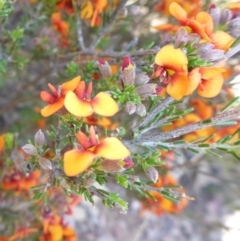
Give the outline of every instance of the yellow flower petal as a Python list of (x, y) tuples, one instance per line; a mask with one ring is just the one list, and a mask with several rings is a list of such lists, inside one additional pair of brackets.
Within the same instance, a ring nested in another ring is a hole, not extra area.
[(201, 74), (199, 72), (199, 68), (194, 68), (188, 75), (188, 79), (189, 81), (187, 87), (187, 91), (186, 89), (185, 95), (189, 95), (192, 94), (194, 90), (196, 90), (201, 80)]
[(122, 144), (122, 142), (115, 137), (111, 137), (107, 138), (102, 142), (98, 145), (96, 147), (94, 151), (95, 154), (103, 158), (105, 158), (111, 160), (123, 159), (130, 155), (130, 151)]
[(61, 241), (63, 237), (63, 233), (62, 226), (59, 224), (53, 224), (55, 225), (50, 225), (48, 229), (48, 230), (51, 235), (51, 241)]
[(78, 76), (76, 77), (70, 81), (67, 82), (62, 84), (61, 89), (61, 95), (65, 96), (68, 91), (70, 91), (74, 90), (77, 86), (81, 78), (81, 76)]
[(173, 45), (167, 45), (160, 49), (160, 50), (155, 57), (155, 63), (165, 68), (166, 69), (177, 71), (187, 71), (188, 60), (186, 56), (182, 50), (180, 49), (174, 49)]
[(91, 104), (94, 111), (95, 112), (98, 114), (102, 116), (107, 116), (107, 117), (115, 115), (118, 111), (118, 106), (114, 99), (107, 94), (103, 92), (100, 92), (92, 99)]
[(79, 117), (85, 117), (90, 116), (93, 112), (93, 111), (92, 107), (90, 103), (86, 101), (78, 99), (78, 98), (75, 93), (74, 93), (71, 91), (69, 91), (66, 95), (64, 102), (65, 108), (72, 114)]
[(172, 76), (171, 80), (166, 89), (167, 93), (171, 96), (176, 100), (180, 100), (185, 94), (187, 90), (188, 84), (189, 82), (187, 76), (183, 75), (179, 75), (175, 74), (176, 75)]
[(63, 166), (64, 164), (64, 171), (67, 176), (75, 176), (83, 172), (91, 165), (93, 161), (96, 156), (91, 152), (86, 150), (82, 151), (83, 150), (70, 150), (72, 151), (67, 151), (64, 155)]
[(88, 19), (92, 17), (93, 13), (93, 3), (92, 5), (91, 1), (84, 1), (82, 5), (83, 7), (83, 9), (81, 11), (81, 18), (84, 19)]
[(219, 30), (217, 31), (213, 33), (212, 33), (211, 37), (214, 45), (215, 45), (215, 48), (218, 48), (223, 50), (226, 51), (228, 50), (234, 41), (234, 38), (232, 36), (225, 32)]
[(210, 98), (214, 97), (220, 93), (224, 80), (221, 74), (220, 74), (208, 79), (203, 79), (198, 89), (198, 93), (203, 97)]
[(59, 110), (64, 106), (64, 99), (63, 97), (59, 97), (54, 103), (48, 105), (41, 110), (41, 114), (43, 117), (47, 117), (53, 114)]
[(206, 12), (199, 12), (196, 16), (196, 21), (202, 24), (207, 34), (211, 34), (213, 30), (214, 26), (212, 18), (210, 14)]
[(181, 23), (183, 23), (187, 18), (187, 14), (186, 12), (178, 3), (174, 2), (169, 6), (169, 11), (171, 14), (172, 15)]

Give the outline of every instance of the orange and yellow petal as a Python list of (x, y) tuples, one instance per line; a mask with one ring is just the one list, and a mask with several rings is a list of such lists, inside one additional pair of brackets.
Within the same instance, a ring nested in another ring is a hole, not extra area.
[(180, 100), (185, 94), (187, 90), (189, 81), (188, 82), (188, 77), (185, 75), (180, 75), (174, 74), (176, 75), (172, 76), (171, 80), (166, 89), (167, 93), (176, 100)]
[(92, 17), (93, 13), (93, 3), (92, 5), (91, 1), (87, 1), (89, 0), (85, 1), (84, 1), (82, 5), (83, 7), (81, 11), (81, 18), (84, 19), (88, 19)]
[(114, 99), (110, 96), (107, 94), (103, 92), (100, 92), (92, 99), (91, 104), (94, 111), (96, 113), (102, 116), (106, 116), (107, 117), (115, 115), (118, 111), (118, 105)]
[(235, 40), (232, 36), (225, 32), (219, 30), (211, 34), (212, 41), (215, 46), (215, 48), (221, 49), (225, 51), (227, 51), (230, 47), (234, 41)]
[(156, 54), (155, 59), (155, 63), (165, 68), (166, 69), (177, 71), (187, 71), (188, 60), (187, 57), (184, 52), (180, 49), (175, 49), (173, 45), (167, 45), (160, 49), (160, 51)]
[(85, 117), (89, 116), (93, 113), (93, 109), (90, 103), (90, 102), (83, 100), (79, 99), (74, 92), (70, 91), (66, 94), (66, 96), (64, 101), (64, 105), (67, 110), (72, 114), (78, 117)]
[(202, 24), (197, 21), (193, 19), (189, 19), (186, 21), (186, 25), (191, 29), (191, 32), (196, 33), (202, 37), (202, 38), (208, 42), (212, 42), (212, 40), (207, 34), (205, 30), (205, 28)]
[(63, 233), (62, 226), (59, 224), (53, 224), (55, 225), (50, 225), (48, 229), (49, 232), (51, 236), (51, 241), (61, 241), (63, 237)]
[(198, 93), (203, 97), (210, 98), (214, 97), (220, 93), (224, 80), (221, 74), (220, 74), (208, 79), (203, 79), (201, 82), (201, 83), (198, 88)]
[(205, 31), (208, 35), (212, 33), (214, 26), (212, 18), (210, 14), (206, 12), (199, 12), (196, 16), (196, 18), (195, 18), (197, 22), (201, 23), (205, 30)]
[(185, 95), (189, 95), (193, 93), (197, 88), (201, 80), (201, 74), (199, 72), (199, 68), (194, 68), (188, 75), (188, 81), (189, 79), (187, 87), (185, 94)]
[(105, 139), (103, 139), (105, 140), (98, 145), (97, 145), (94, 151), (95, 154), (103, 158), (105, 158), (111, 160), (123, 159), (129, 156), (130, 155), (130, 151), (122, 144), (122, 142), (115, 137), (110, 137)]
[(82, 146), (85, 150), (86, 149), (90, 147), (92, 145), (90, 141), (89, 140), (89, 139), (83, 132), (79, 131), (76, 136), (76, 137), (78, 141)]
[(41, 110), (41, 114), (43, 117), (47, 117), (55, 113), (59, 110), (64, 106), (64, 99), (63, 97), (59, 97), (54, 103), (48, 105)]
[(185, 22), (187, 18), (187, 14), (186, 12), (178, 3), (174, 2), (169, 6), (169, 11), (171, 15), (175, 17), (180, 23), (184, 23)]
[(56, 99), (56, 97), (50, 94), (46, 91), (41, 91), (40, 94), (40, 98), (45, 102), (49, 103), (53, 103)]
[(176, 26), (172, 24), (166, 23), (168, 24), (163, 24), (155, 26), (153, 28), (160, 31), (165, 31), (174, 32), (174, 33), (178, 31), (180, 27), (181, 26)]
[(65, 96), (66, 95), (68, 91), (73, 91), (77, 86), (81, 78), (81, 76), (78, 76), (72, 79), (72, 80), (62, 84), (61, 89), (61, 95)]
[(96, 156), (95, 154), (89, 151), (85, 150), (84, 151), (80, 150), (70, 150), (72, 151), (67, 151), (64, 155), (63, 165), (64, 167), (64, 171), (67, 176), (75, 176), (83, 172), (91, 165), (93, 161)]

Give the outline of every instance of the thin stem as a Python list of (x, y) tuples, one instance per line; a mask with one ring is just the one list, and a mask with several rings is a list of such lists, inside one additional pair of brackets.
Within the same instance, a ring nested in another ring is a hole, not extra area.
[(234, 119), (240, 116), (240, 109), (236, 109), (230, 111), (219, 114), (217, 116), (210, 119), (209, 118), (209, 122), (205, 120), (203, 121), (198, 122), (176, 129), (172, 131), (159, 133), (160, 134), (150, 135), (146, 135), (146, 136), (142, 138), (142, 141), (148, 140), (157, 141), (170, 140), (168, 139), (176, 138), (182, 135), (201, 129), (208, 127), (213, 126), (221, 122)]
[(109, 28), (113, 23), (120, 9), (123, 8), (128, 0), (121, 0), (117, 7), (112, 14), (105, 25), (103, 27), (97, 35), (95, 39), (91, 45), (90, 49), (92, 50), (95, 49), (95, 48), (101, 39), (103, 35), (107, 32)]
[(240, 116), (240, 109), (236, 109), (228, 111), (221, 113), (214, 117), (210, 119), (194, 123), (171, 131), (158, 133), (159, 134), (154, 134), (148, 135), (141, 137), (139, 137), (135, 140), (123, 140), (124, 144), (128, 146), (129, 147), (135, 145), (147, 145), (156, 146), (156, 143), (176, 138), (183, 135), (190, 133), (197, 130), (213, 126), (221, 122), (234, 119)]
[(78, 9), (81, 7), (81, 0), (78, 0), (77, 5), (73, 0), (73, 5), (76, 13), (77, 29), (78, 40), (81, 50), (85, 51), (86, 49), (83, 36), (82, 25), (81, 17)]
[(94, 50), (87, 50), (80, 52), (76, 52), (68, 53), (63, 55), (59, 55), (59, 58), (73, 57), (75, 55), (79, 55), (79, 57), (82, 55), (89, 56), (87, 55), (91, 56), (94, 55), (98, 57), (102, 57), (117, 58), (115, 59), (126, 57), (124, 56), (134, 57), (138, 57), (151, 55), (155, 55), (159, 51), (160, 47), (157, 47), (152, 49), (146, 50), (128, 51), (121, 51), (123, 52), (113, 51), (97, 52)]

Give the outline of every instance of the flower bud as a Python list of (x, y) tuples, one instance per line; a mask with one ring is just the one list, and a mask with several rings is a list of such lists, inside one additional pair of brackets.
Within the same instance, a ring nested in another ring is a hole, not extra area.
[(211, 16), (214, 24), (214, 28), (217, 28), (219, 25), (221, 14), (221, 9), (218, 7), (212, 5), (212, 7), (210, 7), (209, 12), (209, 13)]
[(110, 160), (106, 159), (100, 162), (99, 163), (97, 169), (102, 171), (111, 172), (116, 172), (123, 171), (124, 169), (122, 165), (121, 166), (121, 161), (117, 160)]
[(144, 73), (138, 73), (136, 76), (135, 80), (135, 84), (138, 85), (143, 85), (149, 82), (150, 79), (148, 75)]
[(130, 115), (134, 113), (135, 113), (136, 109), (136, 105), (131, 101), (128, 101), (126, 104), (126, 110), (128, 113)]
[(223, 25), (227, 24), (232, 18), (232, 13), (230, 9), (226, 9), (222, 12), (220, 20), (220, 24)]
[(132, 61), (130, 57), (126, 57), (123, 59), (122, 66), (122, 76), (121, 74), (122, 80), (124, 85), (128, 84), (129, 85), (134, 85), (134, 82), (136, 74), (136, 67)]
[(145, 106), (141, 103), (137, 105), (136, 112), (138, 115), (142, 117), (146, 115), (146, 110)]
[(25, 153), (29, 155), (37, 155), (38, 153), (36, 147), (31, 144), (27, 144), (22, 147), (22, 148)]
[(132, 159), (128, 158), (129, 159), (125, 159), (124, 162), (124, 166), (122, 166), (126, 169), (128, 169), (132, 167), (133, 165), (134, 167), (134, 161), (133, 163)]
[(43, 146), (41, 145), (43, 145), (45, 141), (45, 137), (44, 134), (41, 129), (35, 134), (35, 139), (34, 137), (35, 141), (35, 145), (41, 147)]
[(152, 166), (148, 168), (145, 170), (146, 177), (147, 176), (152, 182), (156, 183), (158, 179), (159, 175), (157, 170), (153, 167)]
[(42, 168), (42, 169), (47, 170), (52, 170), (52, 165), (50, 161), (51, 160), (49, 160), (45, 158), (40, 158), (39, 163)]
[(98, 67), (101, 73), (103, 78), (110, 78), (112, 75), (112, 70), (108, 62), (104, 60), (102, 60), (102, 59), (98, 61)]
[(141, 97), (146, 97), (151, 96), (155, 94), (156, 94), (156, 92), (157, 84), (144, 84), (144, 85), (136, 87), (136, 89), (135, 89), (137, 94)]
[(83, 186), (86, 188), (88, 188), (94, 184), (95, 180), (93, 177), (89, 176), (88, 176), (84, 179), (83, 184)]

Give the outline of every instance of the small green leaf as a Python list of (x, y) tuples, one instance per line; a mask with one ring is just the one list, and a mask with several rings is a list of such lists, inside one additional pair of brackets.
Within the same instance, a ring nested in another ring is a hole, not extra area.
[(198, 144), (198, 147), (203, 148), (211, 147), (209, 146), (211, 145), (204, 143), (200, 143), (202, 144)]
[(178, 199), (174, 197), (166, 191), (162, 191), (160, 192), (163, 197), (173, 202), (173, 203), (177, 203), (180, 201)]
[(8, 134), (7, 132), (4, 138), (5, 142), (5, 147), (7, 150), (11, 150), (13, 148), (14, 140), (14, 134), (9, 132)]
[(217, 141), (217, 143), (222, 144), (226, 143), (231, 140), (233, 136), (232, 135), (228, 135), (224, 137)]
[(167, 146), (162, 144), (158, 144), (157, 147), (157, 148), (167, 151), (165, 150), (169, 150), (171, 149)]
[(213, 122), (214, 121), (210, 118), (211, 119), (207, 119), (201, 122), (201, 124), (206, 125), (204, 124), (209, 124)]
[[(220, 113), (223, 113), (234, 105), (235, 103), (240, 101), (240, 96), (235, 97), (233, 100), (232, 100), (222, 109)], [(240, 38), (239, 36), (238, 38)]]
[(43, 192), (38, 192), (40, 193), (37, 193), (33, 196), (31, 200), (34, 201), (38, 201), (36, 202), (40, 201), (43, 196)]
[(219, 122), (214, 125), (216, 126), (230, 126), (235, 125), (239, 122), (230, 120), (229, 121)]
[(198, 155), (199, 151), (198, 150), (190, 147), (187, 147), (186, 149), (194, 153), (197, 153)]
[(232, 44), (231, 44), (230, 49), (231, 51), (231, 47), (232, 48), (239, 44), (240, 42), (240, 35), (239, 38), (238, 36)]
[(43, 201), (45, 207), (48, 203), (48, 199), (47, 194), (45, 191), (43, 195)]
[(222, 156), (216, 153), (209, 150), (205, 150), (206, 152), (207, 153), (213, 156), (220, 158), (222, 158)]

